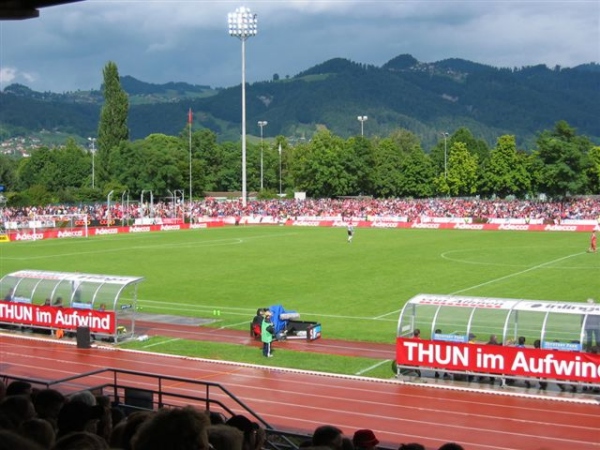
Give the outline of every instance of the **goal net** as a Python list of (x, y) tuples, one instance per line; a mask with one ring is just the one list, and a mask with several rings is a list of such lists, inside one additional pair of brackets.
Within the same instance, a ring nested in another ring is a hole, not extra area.
[(66, 236), (77, 237), (82, 236), (88, 238), (88, 226), (89, 220), (87, 214), (66, 214), (38, 215), (36, 214), (29, 222), (29, 226), (33, 231), (34, 237), (36, 233), (52, 230), (59, 231), (82, 230), (83, 233), (64, 234)]

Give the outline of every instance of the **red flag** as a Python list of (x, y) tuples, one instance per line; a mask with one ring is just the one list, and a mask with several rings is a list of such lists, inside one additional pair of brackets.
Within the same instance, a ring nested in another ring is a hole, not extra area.
[(188, 114), (188, 123), (191, 125), (193, 121), (193, 115), (192, 110), (190, 107)]

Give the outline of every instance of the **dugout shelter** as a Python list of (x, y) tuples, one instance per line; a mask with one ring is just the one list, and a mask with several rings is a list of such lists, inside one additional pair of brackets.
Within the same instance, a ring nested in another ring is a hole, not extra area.
[[(424, 294), (418, 294), (406, 303), (399, 316), (397, 328), (398, 370), (413, 368), (417, 365), (439, 369), (463, 369), (468, 372), (508, 374), (508, 363), (490, 370), (482, 356), (487, 352), (501, 364), (514, 356), (507, 353), (509, 348), (522, 347), (526, 353), (535, 348), (534, 353), (527, 353), (527, 357), (537, 357), (536, 350), (546, 357), (543, 367), (526, 370), (515, 370), (515, 374), (526, 376), (533, 373), (551, 378), (561, 374), (562, 367), (572, 367), (567, 364), (554, 367), (552, 360), (562, 359), (575, 361), (573, 367), (578, 367), (579, 362), (590, 362), (590, 376), (579, 376), (579, 381), (600, 382), (600, 368), (597, 351), (600, 345), (600, 304), (590, 300), (586, 302), (572, 302)], [(419, 340), (428, 342), (425, 347), (419, 347), (420, 356), (407, 359), (406, 348), (410, 352), (414, 346), (416, 329), (420, 330)], [(489, 340), (491, 335), (496, 335), (504, 350), (490, 350)], [(453, 350), (456, 358), (464, 357), (461, 365), (447, 360)], [(483, 346), (471, 352), (474, 359), (468, 361), (471, 343)], [(525, 345), (517, 345), (520, 337), (525, 337)], [(568, 377), (565, 371), (565, 379), (578, 380), (575, 376)], [(521, 360), (521, 355), (516, 355), (518, 364)], [(532, 345), (539, 339), (539, 347)]]
[(145, 278), (139, 277), (71, 272), (63, 272), (32, 270), (21, 270), (5, 275), (0, 281), (0, 324), (15, 325), (31, 328), (35, 330), (61, 330), (67, 333), (79, 331), (79, 328), (88, 328), (94, 337), (115, 342), (133, 337), (135, 330), (135, 322), (137, 306), (137, 286)]

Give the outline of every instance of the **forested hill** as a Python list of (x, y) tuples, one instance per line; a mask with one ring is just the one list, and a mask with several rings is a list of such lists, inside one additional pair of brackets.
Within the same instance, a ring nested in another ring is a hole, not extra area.
[[(408, 55), (399, 55), (380, 67), (362, 64), (339, 58), (327, 61), (289, 78), (274, 76), (272, 80), (254, 83), (246, 87), (248, 134), (259, 135), (258, 120), (266, 120), (265, 137), (282, 135), (291, 139), (308, 138), (322, 126), (343, 137), (360, 134), (359, 115), (369, 117), (364, 124), (365, 136), (385, 136), (394, 129), (405, 128), (421, 137), (425, 149), (439, 139), (440, 132), (466, 127), (475, 135), (493, 145), (500, 134), (514, 134), (521, 146), (528, 148), (540, 131), (552, 128), (557, 121), (564, 120), (581, 134), (600, 144), (600, 64), (592, 63), (570, 68), (549, 68), (543, 65), (515, 68), (497, 68), (459, 59), (448, 59), (433, 63), (423, 63)], [(194, 110), (194, 126), (212, 129), (221, 140), (238, 140), (241, 118), (240, 86), (216, 90), (206, 86), (183, 83), (152, 84), (123, 75), (122, 88), (130, 95), (129, 125), (132, 139), (139, 139), (153, 133), (177, 135), (186, 127), (189, 107)], [(0, 117), (0, 138), (45, 132), (64, 132), (81, 137), (95, 136), (102, 99), (101, 91), (80, 91), (60, 94), (35, 92), (22, 85), (9, 85), (2, 91)]]

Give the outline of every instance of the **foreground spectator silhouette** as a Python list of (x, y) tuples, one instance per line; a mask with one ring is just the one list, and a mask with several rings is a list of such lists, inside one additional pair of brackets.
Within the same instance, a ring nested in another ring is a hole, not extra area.
[(209, 450), (208, 429), (210, 423), (208, 415), (205, 411), (201, 411), (191, 406), (181, 408), (161, 409), (141, 425), (133, 439), (133, 450)]
[(398, 450), (426, 450), (424, 446), (422, 444), (416, 443), (408, 443), (406, 444), (402, 444), (400, 445)]
[(14, 431), (5, 429), (0, 429), (0, 450), (47, 450), (36, 443), (30, 439), (24, 437)]
[(453, 442), (449, 442), (440, 446), (438, 450), (464, 450), (464, 447), (458, 444)]
[(56, 434), (54, 429), (48, 421), (40, 418), (33, 418), (22, 423), (18, 429), (19, 434), (35, 442), (45, 449), (51, 448), (55, 443)]
[(342, 430), (332, 425), (323, 425), (318, 427), (317, 427), (313, 433), (312, 440), (312, 444), (314, 447), (321, 446), (333, 449), (334, 450), (342, 450), (343, 433)]
[(75, 432), (69, 433), (57, 440), (54, 446), (51, 450), (109, 450), (108, 443), (101, 437), (92, 432), (84, 431)]
[(49, 388), (47, 389), (43, 389), (37, 392), (34, 398), (34, 405), (37, 417), (48, 421), (52, 426), (55, 431), (58, 429), (58, 416), (61, 409), (66, 402), (66, 398), (60, 391)]
[(353, 436), (352, 442), (356, 450), (372, 450), (376, 448), (379, 443), (379, 441), (372, 430), (368, 429), (360, 429), (355, 432)]
[(210, 425), (208, 429), (208, 436), (209, 442), (215, 450), (243, 450), (244, 434), (241, 430), (231, 426), (223, 424), (218, 424), (216, 425)]

